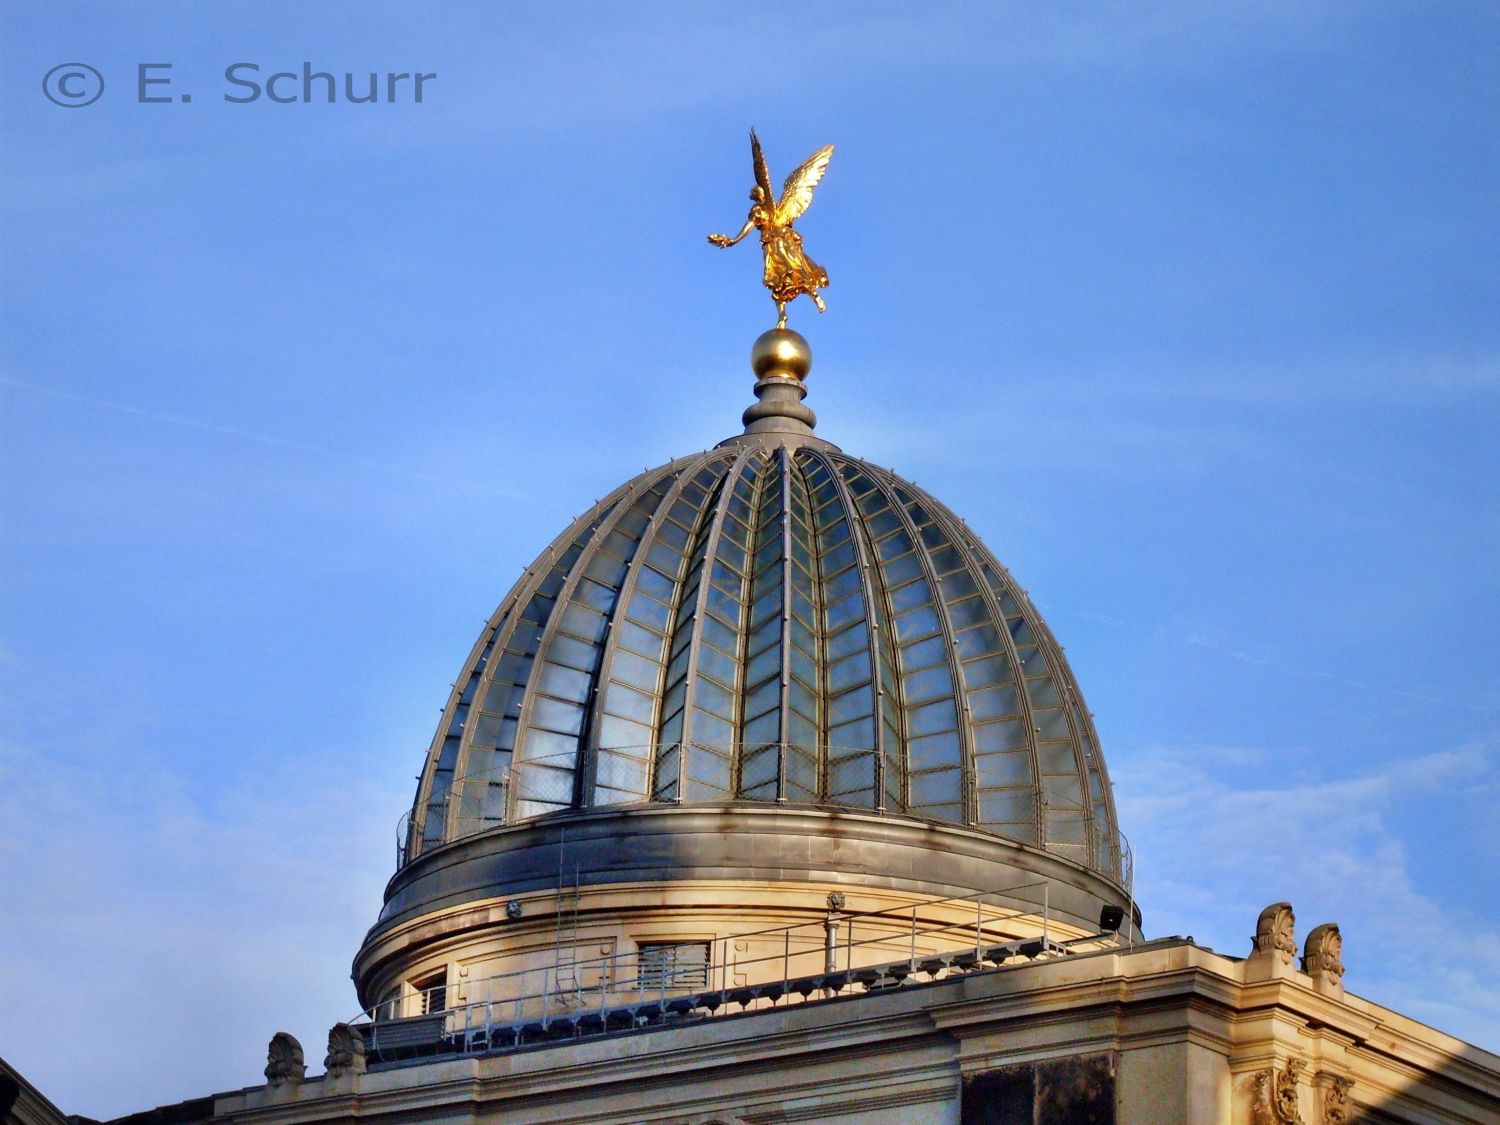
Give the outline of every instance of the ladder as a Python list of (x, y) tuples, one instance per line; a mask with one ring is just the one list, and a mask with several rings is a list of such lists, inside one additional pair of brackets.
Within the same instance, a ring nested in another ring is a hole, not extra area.
[(581, 896), (581, 871), (576, 860), (573, 867), (571, 885), (567, 880), (567, 874), (564, 860), (565, 846), (560, 840), (559, 853), (558, 886), (555, 909), (553, 985), (560, 1005), (569, 1010), (575, 1010), (583, 1006), (583, 984), (579, 962), (579, 915)]

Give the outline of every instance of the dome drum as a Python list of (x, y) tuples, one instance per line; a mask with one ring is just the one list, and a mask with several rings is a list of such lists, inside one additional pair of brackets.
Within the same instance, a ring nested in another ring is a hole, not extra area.
[[(980, 895), (986, 914), (1048, 915), (1054, 933), (1068, 937), (1092, 932), (1104, 905), (1128, 906), (1126, 895), (1112, 882), (1056, 856), (978, 830), (905, 817), (810, 807), (790, 808), (740, 801), (718, 806), (649, 805), (548, 816), (434, 849), (398, 873), (388, 889), (386, 905), (355, 966), (365, 1003), (373, 1003), (388, 967), (404, 965), (407, 953), (451, 940), (486, 941), (511, 949), (519, 945), (505, 902), (526, 901), (526, 915), (554, 927), (561, 897), (581, 895), (586, 915), (608, 898), (613, 919), (655, 917), (650, 888), (669, 887), (700, 911), (742, 913), (748, 887), (779, 887), (767, 916), (782, 924), (796, 919), (831, 890), (849, 889), (864, 908)], [(795, 904), (786, 887), (817, 887), (809, 907)]]

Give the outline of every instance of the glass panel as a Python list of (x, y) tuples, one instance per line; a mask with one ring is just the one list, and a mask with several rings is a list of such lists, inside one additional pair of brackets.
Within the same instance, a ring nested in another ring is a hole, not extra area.
[(789, 706), (811, 720), (818, 716), (818, 699), (811, 690), (794, 678), (786, 685), (786, 698)]
[(849, 567), (836, 576), (825, 581), (825, 599), (831, 603), (861, 590), (860, 572), (858, 567)]
[(595, 643), (602, 640), (605, 632), (606, 618), (601, 614), (585, 608), (575, 603), (568, 606), (561, 619), (561, 626), (574, 635)]
[[(945, 542), (940, 545), (935, 545), (931, 548), (929, 557), (932, 563), (934, 572), (940, 575), (956, 570), (963, 565), (962, 557), (955, 547)], [(935, 537), (941, 537), (940, 531)]]
[(701, 620), (701, 633), (702, 639), (722, 649), (731, 650), (736, 648), (737, 633), (710, 615), (705, 615)]
[[(875, 742), (874, 722), (872, 717), (864, 717), (829, 729), (829, 747), (840, 749), (873, 749)], [(812, 744), (803, 738), (798, 738), (799, 743), (806, 745)]]
[(825, 553), (850, 538), (846, 520), (841, 516), (836, 521), (823, 527), (819, 533), (819, 543)]
[(729, 723), (715, 715), (695, 707), (693, 719), (692, 741), (716, 748), (728, 752), (733, 746), (733, 731)]
[(889, 593), (892, 611), (899, 614), (907, 610), (930, 602), (929, 589), (926, 581), (917, 581), (908, 583)]
[(1039, 708), (1057, 706), (1060, 702), (1057, 689), (1053, 680), (1049, 678), (1028, 681), (1026, 690), (1028, 696), (1034, 707)]
[[(644, 753), (650, 747), (652, 733), (650, 727), (607, 715), (600, 722), (599, 744), (602, 749), (615, 748), (635, 748)], [(612, 786), (617, 783), (609, 782)]]
[(700, 794), (692, 792), (695, 786), (708, 786), (718, 791), (718, 795), (726, 795), (730, 789), (730, 761), (728, 757), (712, 753), (701, 747), (695, 745), (689, 749), (688, 764), (688, 774), (691, 798), (711, 798), (716, 794)]
[(866, 650), (856, 652), (850, 656), (829, 665), (827, 672), (829, 692), (836, 693), (869, 681), (871, 677), (869, 656)]
[(1047, 817), (1047, 842), (1049, 846), (1053, 844), (1082, 845), (1086, 843), (1086, 828), (1083, 814), (1078, 812), (1064, 811), (1049, 811)]
[(653, 696), (618, 683), (609, 683), (606, 693), (606, 707), (609, 712), (647, 724), (653, 721), (655, 709), (655, 700)]
[(817, 798), (816, 788), (818, 775), (816, 758), (800, 751), (796, 746), (788, 747), (786, 758), (786, 796), (789, 801), (811, 802)]
[(1042, 774), (1076, 774), (1076, 760), (1071, 746), (1067, 744), (1053, 744), (1040, 745), (1037, 754)]
[(686, 553), (689, 535), (687, 530), (674, 519), (692, 520), (691, 509), (680, 500), (674, 506), (671, 514), (673, 518), (664, 521), (658, 525), (656, 536), (659, 541)]
[(882, 560), (888, 561), (913, 550), (913, 543), (905, 531), (901, 530), (890, 536), (881, 540), (877, 545), (877, 550)]
[(966, 570), (958, 570), (941, 578), (939, 582), (944, 600), (950, 602), (955, 602), (974, 595), (978, 594), (978, 587), (972, 578)]
[(558, 769), (567, 768), (571, 777), (571, 768), (577, 757), (578, 741), (576, 736), (561, 734), (535, 728), (529, 728), (523, 746), (524, 753), (518, 757), (518, 767), (523, 765), (528, 769), (533, 769), (535, 763), (541, 762)]
[(961, 772), (957, 769), (946, 769), (926, 773), (912, 774), (909, 779), (910, 802), (913, 807), (949, 802), (958, 802), (961, 798)]
[(684, 700), (686, 687), (685, 680), (678, 680), (664, 695), (660, 713), (670, 717), (680, 708)]
[(911, 770), (922, 770), (957, 765), (960, 760), (960, 748), (957, 731), (911, 739), (908, 744), (910, 766)]
[(874, 755), (864, 754), (831, 762), (829, 766), (829, 790), (830, 798), (847, 802), (850, 796), (861, 792), (868, 793), (873, 786), (874, 776)]
[(870, 529), (873, 538), (879, 539), (901, 528), (901, 523), (899, 517), (887, 507), (879, 512), (867, 517), (866, 522)]
[(655, 788), (651, 794), (659, 801), (669, 801), (675, 797), (678, 790), (676, 779), (680, 750), (674, 745), (667, 744), (662, 746), (655, 763)]
[(581, 703), (588, 699), (591, 685), (591, 678), (587, 673), (548, 662), (543, 664), (538, 684), (540, 690), (563, 699), (568, 699)]
[[(783, 553), (781, 539), (772, 527), (771, 537), (758, 547), (754, 560), (754, 567), (757, 572), (767, 572), (773, 566), (780, 567)], [(756, 590), (757, 597), (760, 591)]]
[(1016, 786), (1029, 785), (1033, 781), (1030, 755), (1024, 752), (1012, 752), (999, 754), (981, 754), (976, 757), (976, 768), (979, 784), (984, 787)]
[(746, 670), (745, 678), (747, 682), (756, 683), (767, 675), (779, 670), (780, 664), (780, 645), (771, 645), (763, 650), (751, 660)]
[(886, 586), (897, 586), (914, 580), (923, 577), (922, 567), (915, 555), (907, 554), (892, 560), (884, 565), (883, 570)]
[[(612, 590), (617, 589), (626, 569), (626, 563), (613, 555), (601, 552), (595, 555), (583, 572), (599, 584), (601, 588)], [(583, 598), (593, 605), (592, 597), (597, 596), (592, 591)], [(587, 579), (579, 585), (590, 584)], [(609, 596), (612, 602), (612, 592)]]
[(664, 603), (672, 600), (675, 584), (668, 576), (649, 566), (644, 566), (639, 569), (636, 579), (637, 590), (645, 593)]
[(522, 614), (523, 619), (540, 625), (546, 623), (554, 604), (554, 598), (537, 593), (531, 600)]
[(1070, 731), (1064, 713), (1061, 709), (1055, 708), (1033, 712), (1033, 719), (1038, 731), (1038, 740), (1065, 739), (1070, 738)]
[(622, 649), (644, 655), (657, 665), (662, 662), (665, 639), (663, 635), (627, 620), (621, 620), (616, 623), (615, 634), (616, 645)]
[[(660, 571), (674, 575), (680, 573), (683, 561), (683, 555), (676, 549), (664, 542), (654, 542), (647, 552), (647, 558), (652, 566)], [(672, 526), (664, 523), (663, 527)]]
[[(707, 678), (699, 678), (695, 685), (695, 705), (712, 712), (726, 720), (733, 717), (734, 697), (730, 691)], [(732, 743), (732, 736), (727, 739), (710, 739), (705, 736), (703, 740), (725, 745)], [(694, 738), (700, 737), (695, 728)]]
[(737, 661), (710, 645), (705, 644), (700, 646), (698, 654), (698, 669), (700, 673), (711, 676), (722, 684), (732, 688), (736, 683), (738, 676)]
[(613, 656), (610, 671), (611, 676), (647, 692), (655, 692), (661, 672), (661, 667), (658, 663), (646, 659), (626, 650), (617, 648)]
[(532, 722), (533, 726), (576, 736), (581, 730), (585, 709), (574, 703), (561, 701), (544, 696), (538, 695), (533, 704)]
[(748, 747), (743, 756), (741, 767), (741, 785), (745, 790), (768, 784), (773, 785), (777, 781), (779, 768), (779, 748), (774, 746)]
[(953, 701), (944, 700), (913, 709), (908, 714), (908, 730), (913, 737), (957, 727), (957, 716)]
[(822, 564), (825, 573), (834, 573), (855, 562), (853, 547), (849, 542), (845, 542), (822, 556)]
[(626, 755), (603, 752), (598, 756), (596, 785), (618, 792), (618, 799), (639, 799), (644, 794), (648, 772), (647, 762)]
[(1061, 776), (1047, 776), (1043, 778), (1043, 788), (1047, 795), (1049, 808), (1081, 808), (1083, 804), (1080, 782), (1077, 774)]
[(804, 650), (794, 645), (790, 653), (790, 668), (792, 675), (811, 688), (818, 683), (817, 668), (812, 659)]
[(868, 638), (862, 621), (835, 635), (831, 635), (827, 643), (827, 659), (833, 661), (857, 652), (868, 652)]
[(935, 664), (947, 664), (948, 649), (942, 634), (902, 647), (902, 666), (910, 672)]
[[(748, 539), (748, 530), (742, 522), (734, 518), (731, 512), (724, 520), (721, 531), (721, 545), (727, 545), (735, 548), (736, 553), (743, 552), (747, 545)], [(738, 565), (738, 563), (732, 564), (727, 563), (725, 559), (720, 559), (715, 565)]]
[(631, 600), (627, 613), (629, 617), (662, 632), (666, 632), (671, 618), (671, 607), (639, 591)]
[(1024, 789), (982, 791), (978, 794), (979, 818), (983, 822), (1035, 823), (1036, 815), (1034, 798), (1030, 790)]
[(962, 665), (963, 676), (968, 688), (980, 688), (991, 685), (1008, 684), (1012, 681), (1010, 664), (1005, 656), (993, 656), (969, 660)]
[(897, 637), (902, 641), (912, 640), (938, 631), (938, 618), (935, 610), (930, 604), (897, 616), (894, 621)]
[(546, 656), (551, 661), (586, 671), (592, 671), (601, 649), (595, 645), (560, 633), (555, 635), (550, 643)]
[[(815, 723), (794, 711), (786, 712), (789, 742), (802, 747), (816, 747), (819, 740), (818, 728)], [(837, 732), (830, 732), (830, 744), (841, 745), (847, 744), (838, 740)], [(850, 724), (850, 728), (859, 728), (861, 723)], [(867, 745), (869, 744), (856, 742), (855, 745)]]
[(774, 677), (763, 682), (748, 693), (745, 698), (744, 710), (747, 715), (756, 716), (777, 706), (780, 700), (780, 686), (779, 677)]
[(477, 717), (474, 724), (471, 749), (471, 760), (478, 747), (492, 747), (498, 734), (501, 716), (481, 713)]
[(778, 556), (774, 562), (757, 573), (752, 585), (752, 600), (757, 602), (769, 595), (780, 595), (782, 586), (783, 568), (781, 560)]
[(974, 729), (975, 752), (1005, 751), (1023, 748), (1029, 744), (1029, 733), (1023, 720), (1015, 719), (976, 725)]
[(747, 744), (776, 742), (779, 738), (780, 716), (778, 710), (772, 710), (754, 719), (745, 725), (744, 732), (744, 740)]
[(1020, 707), (1017, 694), (1013, 687), (1006, 686), (997, 688), (971, 692), (966, 696), (973, 720), (980, 720), (1019, 713)]
[(989, 617), (989, 611), (982, 598), (975, 597), (948, 606), (948, 616), (952, 629), (959, 630), (987, 621)]
[(937, 665), (907, 676), (902, 685), (907, 702), (913, 704), (944, 696), (953, 696), (954, 687), (950, 670), (946, 665)]
[(873, 697), (867, 687), (861, 687), (836, 697), (829, 703), (829, 725), (836, 725), (857, 717), (873, 712)]
[(737, 628), (740, 622), (741, 606), (737, 599), (723, 592), (716, 585), (709, 585), (706, 601), (708, 610), (729, 626)]

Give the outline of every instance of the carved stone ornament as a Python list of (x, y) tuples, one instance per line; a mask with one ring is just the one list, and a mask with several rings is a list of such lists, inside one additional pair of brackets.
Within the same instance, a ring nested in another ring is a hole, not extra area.
[(1259, 915), (1251, 953), (1273, 954), (1282, 965), (1290, 965), (1296, 956), (1295, 931), (1295, 918), (1291, 904), (1287, 902), (1280, 902), (1267, 907)]
[(832, 891), (827, 896), (827, 906), (830, 911), (842, 911), (845, 905), (845, 896), (843, 892), (839, 891)]
[(1324, 1091), (1323, 1098), (1323, 1125), (1346, 1125), (1351, 1122), (1349, 1096), (1355, 1081), (1346, 1077), (1334, 1077)]
[(1302, 1125), (1298, 1097), (1298, 1084), (1304, 1064), (1300, 1060), (1290, 1059), (1284, 1069), (1269, 1069), (1256, 1074), (1256, 1093), (1252, 1116), (1255, 1122), (1282, 1125)]
[(1340, 982), (1346, 968), (1341, 960), (1342, 939), (1337, 923), (1324, 923), (1314, 928), (1307, 937), (1302, 958), (1302, 970), (1315, 977), (1326, 976), (1336, 982)]
[(363, 1074), (366, 1070), (366, 1045), (362, 1036), (346, 1023), (337, 1023), (329, 1031), (327, 1054), (323, 1063), (328, 1077), (340, 1077), (347, 1074)]
[(302, 1082), (306, 1073), (303, 1049), (299, 1041), (289, 1033), (277, 1032), (269, 1042), (268, 1059), (264, 1072), (270, 1086), (296, 1085)]

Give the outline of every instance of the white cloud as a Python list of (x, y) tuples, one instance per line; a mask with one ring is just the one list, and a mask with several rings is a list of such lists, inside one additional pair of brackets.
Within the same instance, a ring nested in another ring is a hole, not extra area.
[[(3, 840), (0, 986), (7, 998), (5, 1055), (66, 1111), (103, 1118), (256, 1082), (271, 1033), (289, 1029), (319, 1058), (326, 1029), (358, 1007), (346, 969), (380, 902), (381, 887), (394, 864), (394, 813), (409, 796), (377, 778), (350, 782), (349, 763), (290, 753), (273, 773), (235, 778), (227, 762), (220, 792), (176, 773), (162, 760), (91, 756), (83, 736), (41, 752), (16, 745), (0, 746), (0, 815), (8, 826)], [(79, 1035), (110, 1027), (111, 1050), (92, 1053), (88, 1090), (73, 1089)]]
[[(1317, 760), (1243, 747), (1174, 747), (1121, 756), (1115, 767), (1121, 821), (1131, 832), (1137, 863), (1136, 894), (1143, 907), (1148, 934), (1183, 933), (1235, 957), (1246, 953), (1258, 911), (1268, 903), (1288, 899), (1298, 912), (1300, 933), (1325, 920), (1338, 921), (1345, 936), (1346, 989), (1492, 1049), (1496, 1046), (1494, 1015), (1500, 1005), (1500, 930), (1494, 920), (1459, 908), (1425, 888), (1393, 821), (1399, 813), (1422, 812), (1440, 832), (1464, 814), (1452, 794), (1495, 783), (1491, 754), (1475, 748), (1430, 753), (1341, 778), (1308, 779)], [(1454, 856), (1451, 861), (1483, 870), (1500, 856)]]

